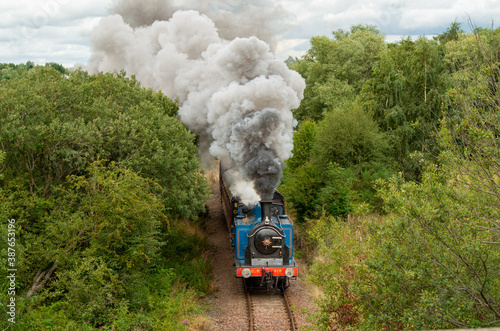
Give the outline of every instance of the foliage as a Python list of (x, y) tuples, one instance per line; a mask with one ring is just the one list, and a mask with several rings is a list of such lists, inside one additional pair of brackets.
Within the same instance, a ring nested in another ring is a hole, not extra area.
[(347, 217), (348, 214), (352, 211), (352, 207), (350, 199), (352, 194), (350, 190), (352, 185), (353, 175), (349, 170), (341, 167), (334, 163), (330, 163), (324, 175), (325, 185), (318, 190), (318, 205), (316, 209), (321, 206), (322, 215), (330, 215)]
[[(405, 180), (420, 180), (426, 163), (436, 162), (440, 149), (437, 138), (444, 115), (451, 123), (460, 119), (462, 110), (447, 92), (451, 89), (474, 89), (491, 84), (487, 76), (480, 74), (482, 67), (494, 62), (498, 50), (500, 29), (495, 30), (477, 29), (475, 34), (467, 34), (462, 31), (458, 22), (454, 22), (443, 34), (434, 39), (421, 37), (414, 41), (407, 37), (396, 43), (386, 44), (378, 31), (371, 26), (353, 26), (350, 31), (338, 30), (333, 32), (333, 37), (314, 37), (311, 41), (311, 48), (305, 56), (290, 66), (296, 70), (306, 79), (307, 85), (304, 100), (294, 114), (301, 123), (312, 128), (311, 122), (317, 123), (314, 132), (315, 142), (308, 138), (309, 144), (301, 144), (302, 134), (310, 134), (299, 128), (294, 155), (287, 163), (289, 169), (285, 170), (282, 189), (290, 203), (300, 209), (297, 214), (314, 218), (325, 203), (317, 199), (327, 193), (319, 191), (325, 186), (333, 187), (323, 174), (330, 163), (338, 165), (352, 175), (350, 179), (349, 198), (354, 213), (380, 212), (381, 202), (373, 187), (373, 182), (378, 179), (387, 179), (395, 171), (400, 172)], [(318, 174), (314, 167), (319, 168), (323, 175)], [(290, 185), (301, 186), (294, 189)]]
[(289, 56), (287, 60), (283, 61), (288, 65), (286, 66), (290, 67), (298, 61), (298, 58), (296, 57)]
[(312, 121), (306, 120), (301, 123), (297, 132), (295, 132), (293, 139), (294, 147), (292, 153), (293, 157), (287, 160), (286, 164), (288, 171), (292, 171), (298, 168), (310, 159), (315, 142), (316, 137), (317, 125)]
[(445, 47), (446, 53), (444, 61), (448, 69), (452, 76), (453, 88), (464, 89), (475, 86), (478, 84), (487, 84), (487, 75), (482, 74), (482, 67), (491, 65), (490, 63), (495, 62), (498, 55), (498, 50), (500, 34), (500, 29), (494, 30), (485, 30), (475, 34), (460, 34), (456, 40), (452, 40), (446, 43)]
[(210, 277), (208, 277), (211, 271), (211, 263), (209, 259), (209, 255), (207, 238), (203, 235), (197, 232), (189, 231), (189, 226), (184, 225), (173, 228), (164, 234), (163, 240), (166, 244), (161, 251), (165, 266), (174, 269), (182, 281), (189, 284), (192, 288), (201, 293), (207, 293), (210, 289)]
[[(109, 325), (117, 314), (125, 312), (151, 311), (152, 293), (156, 291), (154, 285), (147, 280), (166, 267), (165, 252), (175, 256), (183, 256), (182, 251), (177, 252), (175, 243), (180, 240), (188, 240), (177, 231), (174, 235), (160, 233), (162, 229), (168, 229), (168, 223), (153, 182), (140, 177), (129, 169), (112, 164), (105, 166), (100, 162), (95, 162), (87, 171), (88, 175), (71, 177), (68, 183), (55, 190), (50, 199), (44, 199), (46, 204), (51, 203), (51, 210), (45, 212), (41, 224), (43, 231), (37, 232), (18, 217), (19, 234), (26, 244), (18, 243), (17, 250), (20, 254), (18, 270), (20, 288), (28, 287), (26, 304), (31, 306), (32, 314), (37, 314), (49, 306), (54, 306), (70, 320), (93, 326)], [(11, 204), (13, 212), (20, 203), (10, 195), (1, 199)], [(55, 275), (50, 283), (45, 282), (39, 275)], [(21, 314), (20, 325), (31, 320), (29, 315)], [(182, 270), (172, 275), (175, 280), (180, 278)], [(195, 278), (199, 271), (190, 270), (190, 275)], [(166, 254), (173, 266), (177, 260)], [(163, 237), (168, 235), (171, 239), (166, 242)], [(189, 254), (196, 256), (196, 251), (192, 250)], [(180, 286), (178, 290), (182, 294), (184, 290)], [(174, 245), (167, 249), (163, 245)], [(30, 284), (29, 279), (36, 279)]]
[[(481, 66), (494, 61), (498, 53), (499, 37), (500, 30), (480, 30), (476, 33), (465, 34), (460, 28), (460, 24), (454, 21), (447, 31), (434, 40), (421, 37), (416, 41), (406, 38), (397, 43), (391, 45), (374, 67), (372, 76), (363, 87), (359, 102), (367, 112), (371, 113), (383, 132), (387, 133), (391, 147), (390, 157), (405, 179), (419, 180), (422, 168), (419, 160), (434, 161), (439, 152), (436, 136), (440, 128), (441, 118), (445, 115), (451, 118), (460, 117), (461, 111), (450, 98), (447, 92), (450, 88), (471, 86), (475, 83), (481, 83), (485, 76), (479, 74)], [(418, 158), (412, 157), (417, 151), (422, 156)]]
[[(150, 289), (149, 302), (151, 308), (141, 311), (131, 311), (124, 302), (114, 310), (116, 314), (108, 316), (109, 320), (97, 328), (84, 321), (76, 321), (69, 316), (66, 310), (55, 304), (34, 308), (24, 303), (21, 309), (21, 319), (16, 321), (16, 327), (25, 330), (66, 330), (70, 329), (83, 330), (182, 330), (188, 329), (191, 316), (200, 313), (195, 292), (186, 289), (183, 284), (178, 283), (178, 277), (173, 269), (162, 269), (148, 277), (147, 285)], [(99, 279), (99, 272), (98, 275), (88, 274), (89, 278)], [(95, 286), (95, 282), (90, 282), (91, 286)], [(97, 297), (93, 299), (97, 301), (102, 297)], [(93, 312), (97, 312), (94, 305)], [(98, 292), (102, 289), (97, 287)], [(108, 297), (104, 294), (103, 298)]]
[[(21, 78), (24, 73), (30, 70), (35, 67), (34, 62), (29, 61), (24, 64), (0, 63), (0, 80), (8, 80)], [(53, 62), (49, 62), (45, 64), (45, 67), (50, 67), (55, 69), (61, 73), (66, 74), (70, 72), (65, 68), (60, 64)]]
[(5, 168), (4, 162), (5, 158), (5, 152), (1, 150), (0, 151), (0, 181), (3, 180), (3, 176), (4, 177), (2, 173), (4, 168)]
[(8, 64), (0, 63), (0, 81), (4, 80), (15, 79), (19, 78), (27, 71), (33, 68), (34, 67), (34, 63), (30, 61), (29, 61), (25, 63), (27, 64), (18, 64), (18, 65), (11, 63)]
[[(486, 326), (498, 319), (498, 304), (500, 297), (498, 277), (500, 262), (500, 254), (489, 242), (494, 235), (491, 231), (491, 221), (497, 223), (498, 212), (493, 219), (485, 219), (474, 206), (490, 209), (482, 203), (482, 192), (472, 191), (454, 181), (450, 173), (430, 167), (424, 175), (421, 185), (410, 182), (400, 184), (395, 181), (390, 182), (382, 191), (382, 195), (391, 207), (396, 217), (387, 229), (380, 229), (380, 255), (376, 261), (377, 265), (392, 264), (391, 269), (383, 268), (375, 275), (383, 284), (378, 290), (377, 296), (386, 298), (382, 307), (382, 301), (371, 298), (372, 304), (380, 309), (391, 313), (391, 318), (401, 323), (411, 320), (420, 322), (415, 328), (439, 328), (452, 326), (461, 327), (473, 327)], [(397, 317), (397, 310), (406, 312), (402, 317)], [(404, 298), (396, 292), (405, 290)]]
[[(465, 84), (449, 90), (450, 111), (436, 126), (440, 129), (435, 141), (440, 153), (432, 162), (425, 162), (420, 181), (411, 181), (402, 174), (386, 182), (379, 181), (378, 191), (385, 204), (388, 214), (384, 219), (366, 218), (360, 221), (339, 222), (330, 218), (312, 219), (309, 234), (317, 244), (319, 257), (312, 267), (312, 279), (323, 287), (325, 296), (320, 305), (321, 311), (318, 323), (325, 327), (344, 329), (369, 330), (437, 329), (457, 327), (468, 328), (500, 326), (500, 249), (500, 211), (499, 176), (500, 172), (499, 133), (500, 121), (499, 110), (500, 98), (498, 80), (500, 69), (497, 60), (491, 61), (486, 56), (476, 71), (466, 66), (460, 74)], [(447, 47), (456, 46), (453, 41), (447, 41)], [(459, 36), (460, 41), (467, 43), (467, 39)], [(492, 53), (480, 51), (483, 55)]]
[(461, 29), (461, 23), (456, 20), (452, 22), (446, 31), (436, 37), (437, 40), (441, 43), (445, 43), (458, 40), (460, 35), (461, 35), (465, 32)]
[(362, 313), (354, 287), (359, 282), (363, 284), (370, 280), (365, 278), (367, 274), (361, 272), (366, 268), (365, 259), (371, 255), (368, 227), (371, 219), (360, 219), (350, 222), (344, 222), (332, 217), (323, 216), (313, 222), (307, 232), (308, 239), (317, 247), (317, 257), (310, 269), (310, 280), (322, 288), (324, 294), (319, 301), (319, 313), (316, 319), (316, 327), (320, 329), (343, 330), (355, 327), (359, 323)]
[(317, 206), (319, 206), (318, 196), (318, 192), (322, 185), (321, 173), (314, 166), (311, 162), (307, 162), (291, 172), (287, 167), (284, 172), (284, 177), (279, 188), (286, 198), (287, 206), (293, 208), (297, 216), (297, 223), (304, 223), (306, 219), (316, 217)]
[(301, 121), (301, 125), (294, 138), (293, 156), (287, 163), (281, 188), (284, 192), (287, 200), (296, 211), (300, 222), (304, 222), (305, 218), (313, 218), (324, 212), (333, 215), (346, 215), (358, 206), (369, 204), (379, 206), (371, 181), (380, 178), (386, 178), (390, 168), (385, 157), (388, 148), (386, 138), (379, 131), (369, 112), (361, 109), (358, 103), (359, 95), (367, 81), (371, 78), (373, 68), (386, 51), (386, 45), (380, 32), (373, 27), (357, 25), (352, 27), (349, 31), (339, 30), (333, 32), (333, 38), (315, 37), (311, 40), (312, 47), (304, 57), (290, 66), (296, 70), (306, 79), (305, 97), (298, 109), (294, 110), (294, 116)]
[(351, 103), (359, 92), (366, 80), (370, 78), (373, 65), (385, 51), (386, 45), (380, 32), (371, 26), (359, 26), (352, 26), (351, 31), (338, 30), (333, 32), (333, 39), (326, 37), (313, 37), (311, 41), (312, 47), (302, 59), (293, 64), (292, 68), (299, 72), (306, 80), (306, 87), (303, 100), (299, 108), (294, 111), (294, 116), (301, 121), (307, 119), (317, 121), (323, 118), (325, 112), (335, 108), (340, 108)]
[(68, 175), (79, 174), (92, 162), (99, 158), (119, 162), (160, 184), (164, 204), (170, 216), (196, 217), (197, 212), (203, 209), (208, 190), (202, 175), (198, 172), (199, 162), (197, 158), (193, 135), (172, 116), (176, 114), (176, 105), (162, 94), (141, 88), (137, 81), (125, 78), (125, 74), (100, 74), (92, 76), (82, 71), (74, 71), (67, 77), (49, 67), (37, 67), (18, 80), (8, 81), (0, 86), (0, 123), (3, 129), (0, 133), (0, 141), (4, 145), (11, 171), (10, 177), (29, 175), (31, 191), (41, 189), (45, 197), (49, 194), (52, 187), (63, 182)]
[(477, 202), (468, 191), (449, 184), (438, 169), (429, 169), (424, 175), (421, 184), (394, 180), (384, 186), (381, 192), (395, 215), (383, 221), (376, 219), (366, 219), (361, 222), (343, 222), (321, 218), (309, 232), (318, 243), (320, 257), (311, 268), (312, 280), (323, 287), (325, 295), (320, 304), (321, 312), (318, 323), (330, 328), (366, 330), (438, 329), (456, 327), (481, 327), (498, 325), (499, 280), (500, 252), (490, 242), (495, 235), (495, 230), (491, 230), (491, 219), (484, 220), (469, 208)]
[(69, 73), (69, 70), (65, 68), (60, 64), (53, 62), (47, 62), (49, 63), (45, 63), (46, 68), (47, 67), (51, 67), (55, 69), (60, 72), (60, 73), (65, 74)]
[(313, 121), (303, 121), (294, 137), (294, 142), (293, 157), (287, 161), (283, 183), (280, 188), (287, 198), (287, 204), (294, 209), (298, 217), (297, 221), (302, 224), (306, 219), (317, 217), (319, 213), (326, 213), (334, 215), (347, 215), (351, 208), (349, 200), (350, 174), (346, 169), (342, 168), (337, 164), (331, 161), (327, 167), (318, 167), (317, 164), (311, 161), (316, 143), (316, 135), (318, 126)]
[(380, 202), (375, 194), (373, 183), (376, 179), (389, 178), (390, 172), (385, 166), (385, 154), (388, 147), (384, 134), (380, 133), (376, 124), (371, 118), (358, 107), (346, 110), (336, 109), (327, 113), (324, 119), (317, 124), (311, 121), (303, 121), (294, 137), (294, 144), (293, 157), (287, 161), (283, 182), (280, 188), (285, 195), (288, 203), (297, 213), (298, 221), (303, 223), (306, 218), (315, 218), (324, 213), (335, 216), (341, 215), (346, 216), (355, 209), (359, 210), (356, 205), (370, 204), (373, 208), (378, 207)]
[(288, 174), (280, 188), (287, 197), (287, 204), (295, 210), (298, 224), (304, 223), (308, 219), (315, 218), (322, 214), (347, 216), (352, 209), (350, 198), (351, 190), (352, 175), (348, 170), (331, 163), (324, 171), (320, 171), (312, 162), (306, 162), (305, 164), (296, 169), (293, 174)]
[[(0, 81), (0, 171), (0, 216), (2, 220), (1, 234), (6, 231), (5, 220), (16, 219), (16, 286), (17, 314), (16, 327), (23, 329), (92, 329), (97, 328), (129, 330), (185, 329), (185, 319), (196, 313), (199, 291), (208, 291), (206, 276), (210, 269), (202, 239), (180, 230), (176, 220), (180, 218), (196, 218), (208, 194), (208, 186), (200, 172), (194, 137), (175, 117), (177, 105), (160, 93), (142, 88), (135, 80), (126, 78), (125, 73), (90, 75), (80, 70), (66, 75), (49, 66), (32, 68), (21, 77)], [(8, 298), (4, 281), (0, 298), (4, 308)], [(0, 247), (6, 258), (6, 241)], [(190, 247), (188, 255), (183, 247)]]
[(345, 167), (355, 166), (374, 161), (375, 162), (383, 159), (385, 150), (388, 147), (384, 135), (380, 133), (376, 124), (371, 118), (358, 107), (346, 110), (334, 110), (328, 113), (323, 121), (319, 122), (316, 137), (315, 151), (313, 159), (317, 167), (322, 168), (332, 162), (338, 163), (340, 166)]
[(435, 41), (420, 37), (416, 42), (405, 38), (389, 49), (383, 58), (376, 64), (372, 78), (364, 87), (362, 99), (367, 111), (373, 114), (382, 131), (387, 133), (391, 147), (391, 157), (398, 170), (406, 178), (418, 180), (421, 172), (420, 165), (410, 156), (416, 151), (423, 153), (426, 159), (431, 159), (436, 153), (436, 143), (435, 139), (436, 125), (443, 114), (443, 110), (447, 110), (445, 93), (450, 85), (443, 60), (444, 54), (442, 47)]

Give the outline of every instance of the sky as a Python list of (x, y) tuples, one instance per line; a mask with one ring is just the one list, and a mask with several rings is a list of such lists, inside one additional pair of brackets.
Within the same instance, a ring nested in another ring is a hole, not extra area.
[[(310, 47), (310, 39), (315, 36), (331, 36), (331, 32), (340, 29), (348, 30), (354, 24), (373, 24), (385, 35), (388, 42), (398, 41), (405, 36), (412, 36), (415, 40), (419, 36), (431, 37), (445, 31), (453, 21), (457, 20), (465, 31), (470, 31), (469, 19), (478, 27), (499, 27), (496, 22), (500, 21), (500, 0), (421, 0), (417, 1), (383, 0), (364, 1), (358, 0), (274, 0), (273, 4), (280, 6), (288, 24), (279, 28), (278, 43), (275, 50), (275, 57), (284, 60), (290, 56), (301, 57)], [(68, 67), (88, 63), (91, 52), (89, 46), (92, 29), (102, 18), (108, 15), (114, 0), (21, 0), (11, 1), (3, 0), (0, 4), (0, 63), (23, 63), (29, 60), (37, 64), (48, 62), (56, 62)], [(239, 0), (226, 0), (229, 4)]]

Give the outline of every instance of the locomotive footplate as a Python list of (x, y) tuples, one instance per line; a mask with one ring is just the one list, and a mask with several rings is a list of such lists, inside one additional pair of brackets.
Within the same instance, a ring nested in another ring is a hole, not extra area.
[(288, 266), (283, 266), (251, 265), (251, 266), (243, 264), (239, 261), (236, 261), (235, 265), (236, 267), (236, 277), (241, 277), (245, 278), (256, 277), (262, 278), (264, 276), (268, 273), (273, 277), (280, 277), (297, 278), (299, 270), (298, 264), (295, 263), (295, 259), (292, 259), (292, 261)]
[(249, 266), (236, 262), (236, 277), (242, 277), (245, 281), (248, 289), (257, 288), (265, 288), (269, 291), (272, 291), (276, 293), (281, 293), (289, 287), (290, 283), (290, 279), (296, 279), (298, 275), (298, 266), (295, 262), (288, 266), (256, 266), (258, 265)]

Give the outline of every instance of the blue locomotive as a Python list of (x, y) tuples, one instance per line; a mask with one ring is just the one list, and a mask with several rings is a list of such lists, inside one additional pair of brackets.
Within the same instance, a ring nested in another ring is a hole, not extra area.
[(231, 243), (234, 249), (236, 273), (236, 277), (241, 277), (245, 279), (247, 287), (265, 287), (270, 291), (284, 291), (290, 284), (289, 280), (297, 277), (299, 268), (293, 256), (293, 227), (285, 211), (284, 198), (276, 189), (272, 200), (261, 200), (256, 206), (247, 206), (241, 202), (240, 198), (232, 195), (230, 189), (230, 177), (224, 168), (220, 167), (220, 189), (222, 206), (226, 223), (231, 235)]

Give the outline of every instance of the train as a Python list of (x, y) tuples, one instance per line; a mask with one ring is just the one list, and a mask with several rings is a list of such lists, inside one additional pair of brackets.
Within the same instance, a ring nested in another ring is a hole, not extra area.
[(265, 288), (276, 293), (284, 292), (289, 286), (292, 279), (297, 279), (299, 272), (299, 267), (293, 255), (293, 225), (285, 211), (285, 201), (283, 195), (275, 189), (272, 199), (262, 200), (254, 206), (248, 206), (242, 203), (240, 197), (232, 195), (230, 188), (231, 184), (230, 168), (224, 168), (221, 161), (219, 182), (223, 214), (227, 227), (230, 232), (230, 239), (234, 254), (235, 277), (244, 278), (247, 289), (256, 288)]

